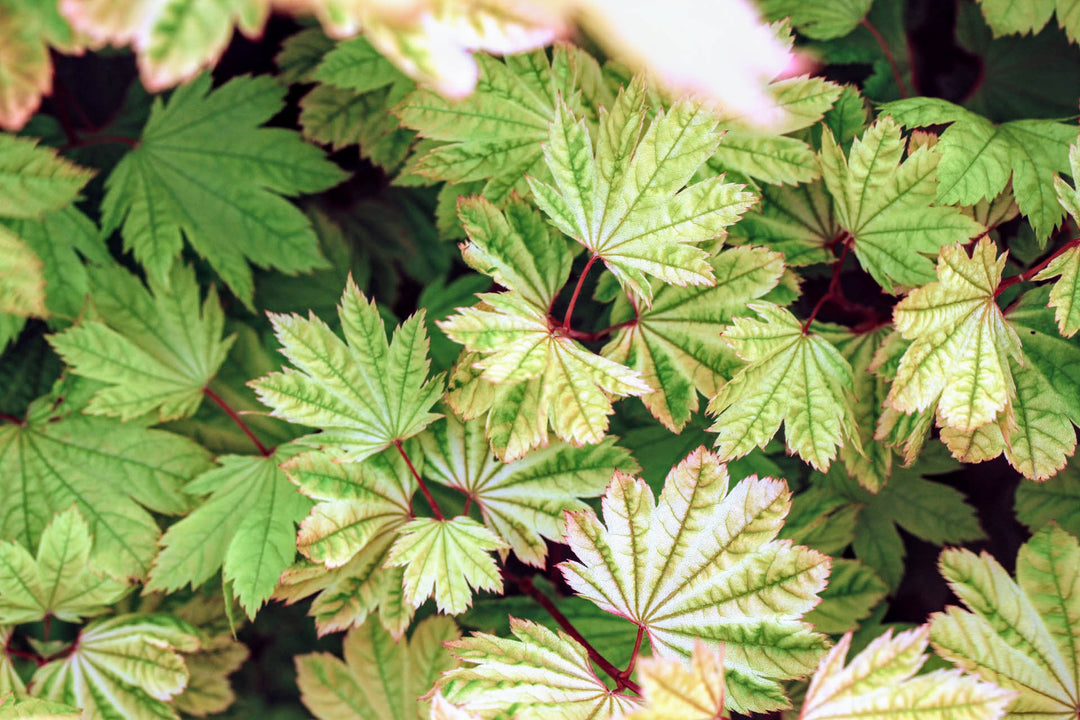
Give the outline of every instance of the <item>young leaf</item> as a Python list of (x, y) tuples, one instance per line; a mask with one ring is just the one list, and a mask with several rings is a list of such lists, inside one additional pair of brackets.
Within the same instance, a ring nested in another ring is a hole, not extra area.
[[(1049, 264), (1032, 279), (1039, 281), (1059, 277), (1050, 294), (1049, 305), (1056, 309), (1056, 318), (1061, 335), (1071, 338), (1080, 328), (1080, 243), (1073, 241), (1072, 246), (1063, 253), (1055, 255)], [(1073, 218), (1076, 223), (1080, 224), (1080, 191), (1070, 186), (1060, 177), (1054, 177), (1055, 188), (1059, 202)], [(1080, 188), (1080, 141), (1070, 146), (1069, 156), (1071, 171), (1075, 184)]]
[(1018, 691), (1019, 696), (1010, 709), (1010, 716), (1035, 715), (1052, 720), (1074, 719), (1080, 707), (1080, 573), (1080, 543), (1077, 538), (1052, 524), (1037, 532), (1020, 550), (1016, 565), (1016, 581), (987, 553), (978, 554), (956, 548), (941, 553), (940, 570), (968, 611), (953, 606), (931, 618), (931, 639), (938, 654), (1006, 690)]
[(637, 698), (611, 690), (596, 676), (585, 649), (565, 633), (553, 631), (533, 622), (510, 618), (510, 628), (513, 639), (478, 633), (449, 644), (452, 654), (463, 666), (444, 673), (435, 687), (447, 700), (486, 718), (501, 717), (510, 711), (517, 720), (541, 720), (554, 717), (564, 720), (586, 720), (590, 718), (606, 718), (638, 708)]
[(344, 180), (344, 174), (297, 134), (283, 129), (258, 127), (281, 109), (286, 89), (269, 77), (240, 77), (213, 91), (207, 74), (174, 91), (167, 104), (155, 103), (137, 148), (127, 153), (108, 177), (101, 221), (106, 233), (121, 227), (126, 249), (132, 250), (152, 278), (164, 281), (174, 257), (181, 253), (184, 238), (208, 261), (238, 298), (251, 307), (254, 286), (248, 261), (292, 274), (326, 266), (307, 216), (281, 196), (322, 191)]
[(725, 677), (723, 652), (708, 648), (704, 643), (696, 643), (691, 655), (689, 669), (680, 659), (644, 658), (639, 666), (639, 674), (644, 693), (645, 707), (628, 715), (626, 720), (713, 720), (724, 717), (725, 707)]
[(432, 426), (418, 438), (424, 450), (424, 476), (459, 490), (478, 505), (486, 526), (505, 541), (521, 561), (543, 568), (547, 552), (546, 539), (561, 539), (565, 512), (585, 510), (586, 506), (579, 498), (601, 496), (614, 468), (633, 473), (638, 467), (627, 451), (615, 445), (613, 439), (607, 438), (599, 445), (576, 448), (557, 441), (513, 463), (500, 463), (492, 454), (481, 423), (477, 421), (461, 422), (451, 414)]
[(45, 282), (42, 263), (38, 256), (17, 236), (0, 226), (0, 313), (19, 318), (47, 316)]
[(996, 37), (1011, 34), (1036, 34), (1040, 33), (1056, 10), (1057, 22), (1072, 42), (1080, 44), (1080, 18), (1077, 14), (1077, 5), (1071, 0), (1029, 0), (1029, 2), (1016, 3), (1005, 0), (979, 0), (984, 18)]
[(235, 337), (221, 339), (225, 317), (213, 287), (199, 308), (199, 288), (193, 269), (176, 265), (163, 282), (151, 275), (149, 292), (136, 277), (119, 267), (90, 269), (94, 303), (102, 320), (86, 321), (49, 338), (49, 342), (74, 373), (106, 384), (96, 393), (87, 408), (87, 413), (113, 416), (125, 421), (155, 411), (159, 422), (191, 416), (202, 402), (206, 388), (224, 361)]
[(462, 516), (447, 520), (420, 517), (405, 524), (400, 530), (385, 563), (387, 567), (404, 567), (403, 583), (405, 601), (417, 608), (429, 597), (434, 597), (439, 610), (447, 614), (458, 614), (465, 611), (472, 603), (472, 590), (502, 591), (502, 582), (497, 565), (490, 552), (508, 548), (507, 544), (485, 527), (468, 517)]
[(803, 325), (787, 310), (768, 303), (752, 303), (748, 305), (760, 319), (736, 317), (723, 334), (724, 341), (747, 363), (711, 401), (708, 410), (718, 416), (710, 431), (719, 433), (716, 442), (721, 459), (726, 460), (744, 456), (756, 446), (764, 447), (784, 422), (788, 448), (816, 468), (825, 470), (836, 456), (837, 447), (848, 441), (858, 448), (858, 438), (852, 413), (853, 376), (851, 366), (835, 347), (821, 337), (804, 333)]
[(927, 147), (920, 147), (901, 163), (904, 147), (899, 126), (890, 118), (883, 118), (874, 123), (852, 146), (846, 157), (829, 131), (823, 133), (821, 158), (824, 181), (833, 199), (837, 222), (852, 235), (852, 247), (860, 263), (887, 292), (895, 292), (894, 286), (917, 286), (933, 280), (932, 263), (928, 256), (935, 256), (941, 247), (954, 243), (964, 243), (984, 232), (983, 227), (957, 209), (933, 205), (937, 189), (935, 174), (940, 156)]
[(194, 652), (199, 646), (199, 632), (191, 625), (169, 615), (123, 615), (92, 622), (80, 631), (77, 643), (65, 657), (50, 662), (37, 669), (33, 677), (34, 695), (82, 708), (90, 717), (110, 717), (178, 719), (179, 715), (168, 701), (185, 689), (189, 676), (181, 652)]
[(370, 621), (349, 631), (344, 640), (344, 662), (327, 653), (313, 653), (296, 657), (297, 679), (303, 704), (318, 720), (336, 720), (347, 717), (362, 720), (428, 720), (428, 703), (420, 700), (440, 675), (454, 666), (454, 661), (443, 645), (457, 639), (460, 633), (451, 619), (432, 616), (417, 625), (408, 641), (394, 639), (376, 623)]
[[(13, 131), (21, 129), (40, 106), (42, 95), (51, 92), (53, 71), (49, 44), (57, 44), (58, 37), (50, 37), (48, 25), (43, 16), (49, 13), (50, 7), (38, 3), (6, 2), (0, 7), (0, 98), (0, 128)], [(68, 51), (76, 51), (78, 47), (68, 47)]]
[(960, 717), (976, 720), (1001, 720), (1017, 693), (954, 670), (937, 670), (929, 673), (917, 674), (927, 658), (926, 651), (930, 634), (928, 625), (894, 635), (891, 629), (874, 640), (845, 666), (844, 662), (851, 645), (852, 633), (847, 633), (821, 662), (806, 693), (799, 720), (852, 720), (869, 716), (876, 718), (895, 717), (944, 720)]
[(339, 462), (357, 462), (415, 435), (440, 416), (429, 412), (444, 388), (441, 375), (428, 380), (428, 344), (423, 311), (411, 317), (393, 333), (392, 343), (387, 341), (383, 321), (373, 301), (369, 302), (350, 278), (338, 309), (345, 342), (313, 314), (308, 320), (296, 315), (270, 315), (283, 353), (295, 366), (248, 383), (255, 389), (261, 401), (273, 409), (272, 415), (295, 423), (321, 428), (323, 432), (307, 436), (303, 442), (340, 448), (345, 451)]
[(612, 312), (612, 322), (618, 322), (629, 310), (637, 310), (626, 326), (618, 330), (601, 352), (603, 356), (642, 372), (642, 379), (657, 389), (641, 399), (657, 419), (673, 432), (679, 432), (699, 408), (698, 393), (712, 397), (741, 364), (721, 338), (719, 331), (734, 315), (743, 313), (748, 303), (761, 297), (777, 285), (784, 270), (783, 256), (760, 248), (740, 247), (723, 251), (709, 260), (715, 279), (714, 286), (684, 288), (664, 286), (657, 290), (650, 307), (635, 308), (620, 300)]
[(995, 300), (1005, 262), (1005, 255), (998, 257), (994, 243), (985, 237), (974, 248), (971, 256), (959, 245), (943, 248), (937, 270), (939, 280), (913, 292), (894, 308), (894, 324), (905, 339), (914, 341), (904, 354), (886, 402), (897, 411), (911, 413), (936, 408), (942, 423), (960, 432), (969, 432), (992, 421), (1009, 403), (1016, 390), (1008, 359), (1022, 362), (1020, 340), (1016, 332), (1006, 321)]
[(84, 716), (79, 709), (63, 703), (58, 703), (18, 694), (4, 694), (0, 690), (0, 720), (21, 720), (32, 717), (36, 720), (73, 720)]
[(284, 446), (271, 456), (222, 456), (217, 459), (220, 465), (202, 474), (187, 485), (184, 491), (195, 496), (210, 494), (209, 498), (178, 522), (170, 526), (160, 541), (161, 549), (154, 563), (147, 589), (172, 592), (187, 584), (197, 588), (220, 569), (247, 613), (252, 617), (271, 594), (279, 576), (295, 558), (295, 526), (307, 513), (311, 504), (294, 489), (279, 466), (296, 452), (296, 447)]
[(816, 604), (829, 570), (829, 559), (813, 550), (775, 539), (788, 509), (790, 496), (783, 481), (748, 477), (729, 491), (728, 473), (717, 457), (700, 448), (669, 473), (658, 505), (645, 482), (616, 472), (603, 501), (605, 525), (590, 511), (567, 515), (566, 541), (580, 560), (560, 565), (568, 584), (585, 598), (644, 627), (654, 652), (663, 658), (690, 654), (696, 638), (712, 644), (724, 643), (728, 693), (727, 707), (738, 712), (762, 712), (783, 707), (786, 701), (778, 681), (808, 674), (824, 649), (824, 640), (798, 619)]
[(556, 185), (529, 178), (536, 201), (559, 230), (578, 241), (604, 262), (625, 290), (649, 305), (653, 295), (648, 275), (674, 285), (712, 285), (715, 281), (706, 251), (694, 245), (726, 235), (726, 228), (756, 201), (752, 194), (718, 177), (684, 187), (715, 150), (720, 137), (714, 116), (704, 107), (689, 101), (677, 101), (667, 112), (658, 114), (645, 132), (641, 132), (646, 113), (643, 81), (637, 80), (620, 94), (610, 112), (602, 111), (595, 152), (586, 123), (574, 117), (570, 108), (563, 102), (556, 109), (543, 155)]
[(78, 166), (63, 158), (52, 148), (38, 146), (36, 139), (18, 137), (0, 132), (0, 218), (32, 218), (39, 217), (50, 211), (60, 209), (72, 203), (92, 176), (92, 172)]
[(36, 559), (17, 542), (0, 544), (0, 623), (13, 624), (36, 622), (50, 615), (67, 622), (77, 622), (83, 618), (102, 614), (131, 590), (128, 584), (96, 572), (89, 561), (92, 542), (88, 526), (76, 510), (71, 508), (53, 518), (42, 534)]

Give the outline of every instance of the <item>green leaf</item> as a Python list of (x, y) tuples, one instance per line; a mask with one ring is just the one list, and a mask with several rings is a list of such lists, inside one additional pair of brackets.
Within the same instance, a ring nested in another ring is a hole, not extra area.
[(428, 703), (421, 700), (439, 676), (456, 665), (443, 645), (457, 640), (459, 633), (453, 621), (442, 617), (432, 617), (418, 624), (408, 641), (396, 640), (376, 623), (370, 621), (349, 631), (343, 643), (344, 662), (327, 653), (314, 653), (296, 657), (297, 679), (303, 704), (318, 720), (336, 720), (347, 717), (365, 720), (428, 720)]
[[(1072, 337), (1080, 328), (1080, 246), (1075, 242), (1064, 252), (1053, 257), (1049, 264), (1032, 279), (1039, 281), (1059, 277), (1050, 294), (1049, 305), (1056, 310), (1056, 318), (1060, 332), (1064, 337)], [(1073, 218), (1075, 222), (1080, 223), (1080, 192), (1067, 184), (1059, 177), (1054, 177), (1054, 183), (1059, 202)], [(1071, 171), (1076, 183), (1080, 186), (1080, 142), (1070, 146), (1069, 156)]]
[(184, 237), (211, 265), (241, 301), (251, 307), (253, 284), (249, 262), (293, 274), (325, 266), (314, 232), (302, 212), (282, 197), (324, 190), (344, 180), (344, 174), (295, 133), (279, 128), (258, 128), (280, 110), (286, 89), (268, 77), (235, 79), (215, 90), (210, 90), (210, 76), (204, 75), (173, 92), (167, 104), (155, 102), (137, 148), (127, 153), (106, 180), (107, 193), (102, 204), (102, 228), (108, 233), (121, 226), (125, 245), (146, 268), (150, 277), (164, 282), (173, 258), (181, 253)]
[(37, 317), (44, 317), (48, 315), (46, 304), (45, 279), (41, 260), (27, 245), (22, 239), (0, 226), (0, 313), (11, 315), (16, 318)]
[[(14, 665), (10, 654), (6, 651), (0, 654), (0, 717), (3, 717), (5, 702), (9, 702), (13, 696), (17, 698), (25, 694), (25, 685)], [(0, 625), (0, 643), (5, 648), (9, 648), (14, 632), (14, 626), (6, 625)]]
[(819, 336), (804, 333), (803, 325), (787, 310), (768, 303), (751, 303), (748, 307), (757, 314), (758, 319), (736, 317), (723, 336), (725, 342), (747, 363), (711, 401), (708, 410), (718, 416), (710, 431), (719, 433), (716, 442), (721, 459), (742, 457), (756, 446), (763, 447), (771, 440), (783, 421), (788, 448), (818, 469), (825, 470), (836, 456), (837, 447), (849, 441), (858, 449), (858, 439), (852, 413), (853, 374), (848, 361), (828, 342)]
[(784, 707), (785, 699), (778, 682), (808, 674), (824, 649), (824, 640), (798, 619), (816, 604), (828, 574), (829, 558), (807, 548), (774, 539), (786, 515), (790, 496), (783, 481), (750, 477), (729, 489), (728, 473), (717, 457), (700, 448), (669, 473), (658, 505), (645, 482), (617, 473), (603, 499), (605, 526), (591, 511), (568, 514), (566, 541), (579, 559), (560, 565), (568, 584), (583, 597), (644, 627), (654, 653), (662, 657), (689, 655), (695, 641), (724, 644), (728, 692), (727, 707), (737, 712), (761, 712)]
[(817, 40), (827, 40), (848, 35), (863, 20), (870, 8), (872, 0), (842, 0), (826, 3), (804, 3), (797, 0), (765, 0), (761, 3), (764, 14), (770, 19), (777, 19), (788, 16), (793, 27), (805, 36)]
[(628, 720), (713, 720), (724, 716), (725, 704), (725, 677), (723, 652), (707, 648), (704, 644), (696, 644), (692, 653), (688, 669), (681, 660), (654, 658), (644, 658), (639, 667), (639, 674), (644, 693), (645, 707), (628, 715)]
[(177, 265), (169, 273), (167, 281), (158, 281), (151, 275), (149, 292), (136, 277), (119, 267), (92, 269), (90, 275), (95, 306), (103, 319), (82, 322), (48, 340), (74, 373), (103, 383), (107, 386), (96, 393), (87, 408), (87, 413), (113, 416), (125, 421), (156, 411), (158, 422), (191, 416), (203, 400), (205, 389), (225, 360), (234, 338), (221, 339), (225, 319), (216, 292), (211, 288), (200, 308), (200, 291), (192, 269)]
[(808, 690), (799, 716), (801, 720), (852, 720), (865, 717), (883, 718), (894, 717), (945, 720), (964, 718), (972, 720), (1000, 720), (1017, 694), (956, 670), (937, 670), (927, 673), (917, 674), (927, 658), (926, 651), (930, 634), (928, 625), (894, 635), (891, 629), (877, 638), (845, 666), (845, 658), (850, 648), (853, 633), (846, 634), (821, 662)]
[(615, 275), (624, 289), (648, 305), (653, 295), (648, 276), (676, 285), (710, 285), (715, 282), (706, 252), (695, 244), (725, 236), (726, 230), (754, 201), (753, 195), (717, 176), (684, 188), (696, 172), (715, 151), (720, 138), (714, 116), (702, 105), (679, 100), (665, 113), (659, 113), (642, 134), (645, 115), (643, 81), (636, 81), (621, 93), (610, 112), (602, 112), (595, 151), (585, 121), (576, 119), (565, 103), (558, 105), (544, 149), (545, 161), (554, 178), (554, 185), (530, 178), (530, 185), (538, 204), (557, 228), (583, 245)]
[(995, 37), (1011, 34), (1036, 34), (1042, 31), (1056, 10), (1058, 23), (1073, 43), (1080, 43), (1080, 27), (1075, 0), (1031, 0), (1027, 2), (1013, 2), (1009, 0), (980, 0), (981, 9), (986, 22), (993, 31)]
[(899, 126), (890, 118), (882, 118), (873, 124), (852, 146), (846, 157), (829, 131), (823, 132), (821, 158), (824, 182), (833, 198), (837, 222), (852, 235), (852, 247), (860, 263), (887, 292), (895, 292), (895, 286), (917, 286), (933, 280), (931, 256), (936, 255), (941, 247), (956, 243), (965, 243), (984, 232), (982, 226), (956, 209), (933, 205), (937, 190), (935, 175), (940, 156), (927, 147), (919, 147), (901, 163), (904, 147)]
[(858, 561), (834, 558), (828, 584), (821, 594), (821, 603), (807, 614), (804, 619), (813, 625), (816, 631), (834, 635), (855, 630), (863, 619), (867, 618), (875, 606), (884, 598), (890, 589), (872, 569)]
[(344, 336), (344, 343), (325, 323), (312, 315), (307, 320), (297, 315), (270, 315), (283, 353), (295, 367), (250, 382), (262, 402), (273, 409), (272, 415), (295, 423), (321, 428), (323, 432), (307, 436), (303, 442), (344, 449), (343, 462), (357, 462), (416, 434), (440, 416), (430, 412), (444, 388), (441, 375), (428, 380), (428, 343), (422, 310), (394, 331), (392, 343), (387, 341), (383, 322), (374, 302), (369, 302), (350, 278), (339, 305), (339, 316)]
[(539, 720), (549, 718), (560, 720), (586, 720), (590, 718), (605, 718), (635, 709), (638, 705), (636, 698), (611, 690), (596, 676), (585, 649), (562, 631), (553, 631), (533, 622), (510, 618), (510, 629), (513, 639), (478, 633), (449, 644), (451, 653), (463, 665), (443, 674), (435, 687), (446, 699), (486, 718), (499, 717), (511, 712), (517, 720)]
[(598, 445), (576, 448), (557, 441), (530, 454), (523, 459), (510, 463), (499, 462), (492, 454), (481, 423), (475, 420), (463, 423), (451, 414), (418, 437), (425, 454), (424, 476), (460, 491), (477, 504), (487, 527), (506, 542), (520, 561), (543, 568), (547, 552), (546, 539), (559, 540), (562, 535), (565, 512), (584, 510), (587, 506), (579, 499), (600, 496), (616, 468), (626, 472), (637, 471), (637, 466), (627, 451), (615, 445), (611, 437)]
[(429, 597), (434, 597), (439, 610), (447, 614), (458, 614), (465, 611), (472, 603), (472, 590), (485, 590), (501, 592), (503, 584), (495, 561), (490, 552), (508, 548), (507, 544), (485, 527), (468, 517), (462, 516), (448, 520), (420, 517), (406, 523), (400, 530), (386, 561), (386, 567), (404, 567), (404, 591), (405, 601), (417, 608)]
[(0, 623), (13, 624), (35, 622), (51, 615), (67, 622), (77, 622), (83, 618), (102, 614), (131, 590), (127, 584), (95, 571), (90, 562), (92, 542), (88, 526), (76, 510), (72, 508), (53, 518), (43, 531), (35, 558), (17, 542), (0, 543)]
[(1017, 519), (1034, 531), (1051, 522), (1056, 522), (1067, 531), (1075, 535), (1080, 535), (1080, 474), (1074, 464), (1069, 464), (1062, 472), (1042, 482), (1021, 482), (1017, 488), (1014, 507)]
[(777, 285), (784, 270), (782, 255), (760, 248), (739, 247), (721, 252), (709, 260), (716, 282), (714, 286), (685, 288), (663, 286), (657, 290), (650, 307), (636, 308), (621, 300), (613, 311), (612, 320), (616, 322), (633, 310), (634, 314), (601, 351), (602, 355), (640, 372), (643, 380), (657, 389), (641, 398), (657, 419), (673, 432), (679, 432), (699, 408), (698, 393), (712, 397), (741, 364), (721, 338), (719, 332), (734, 315), (743, 313), (748, 303), (761, 297)]
[(191, 495), (210, 495), (204, 502), (167, 530), (161, 541), (161, 550), (155, 561), (147, 589), (172, 592), (187, 584), (198, 588), (220, 569), (249, 616), (253, 617), (273, 591), (279, 576), (295, 559), (295, 526), (307, 513), (310, 503), (296, 491), (279, 466), (296, 452), (296, 447), (284, 446), (271, 456), (220, 456), (219, 464), (191, 481), (184, 490)]
[(53, 148), (39, 147), (36, 139), (18, 137), (0, 132), (0, 218), (34, 218), (69, 205), (77, 199), (79, 193), (91, 178), (93, 173), (63, 158)]
[(69, 705), (57, 703), (28, 696), (22, 697), (12, 694), (4, 695), (0, 693), (0, 720), (20, 720), (24, 718), (33, 718), (37, 720), (63, 720), (71, 718), (81, 718), (82, 714), (80, 710)]
[(181, 652), (192, 652), (198, 648), (200, 639), (196, 628), (170, 615), (123, 615), (92, 622), (80, 631), (77, 643), (66, 656), (43, 665), (33, 675), (34, 694), (43, 698), (83, 708), (88, 717), (160, 718), (180, 718), (168, 701), (185, 689), (189, 676)]
[(1021, 547), (1016, 564), (1016, 582), (990, 555), (955, 549), (942, 552), (940, 570), (967, 610), (953, 606), (931, 618), (931, 636), (936, 652), (960, 667), (1019, 695), (1010, 709), (1010, 716), (1038, 715), (1049, 720), (1074, 718), (1080, 706), (1080, 633), (1080, 573), (1080, 542), (1073, 536), (1052, 524), (1039, 531)]
[(792, 187), (762, 186), (760, 206), (749, 211), (732, 229), (732, 236), (753, 245), (763, 245), (784, 255), (784, 263), (790, 267), (829, 262), (832, 256), (825, 247), (842, 233), (833, 213), (833, 204), (821, 181)]

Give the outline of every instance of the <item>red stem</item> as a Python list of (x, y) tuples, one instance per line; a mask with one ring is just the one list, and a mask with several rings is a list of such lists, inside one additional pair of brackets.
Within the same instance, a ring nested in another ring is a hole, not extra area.
[(207, 386), (203, 391), (205, 396), (218, 405), (238, 426), (252, 442), (262, 456), (267, 457), (272, 455), (273, 451), (269, 449), (259, 440), (234, 409), (229, 406), (221, 397)]
[(903, 82), (901, 73), (899, 67), (895, 58), (881, 34), (873, 24), (865, 17), (860, 23), (870, 32), (881, 49), (890, 66), (902, 98), (909, 98), (908, 92)]
[(620, 673), (620, 677), (624, 680), (630, 678), (639, 655), (644, 635), (645, 625), (639, 625), (632, 655), (627, 668)]
[(0, 421), (4, 421), (12, 423), (21, 426), (25, 424), (23, 420), (15, 416), (5, 413), (0, 413)]
[(562, 325), (564, 331), (569, 331), (571, 318), (585, 279), (595, 261), (599, 258), (593, 254), (587, 262), (580, 275), (570, 300)]
[(466, 501), (462, 513), (464, 515), (468, 515), (470, 509), (473, 501), (472, 495), (466, 495)]
[(995, 299), (1007, 288), (1020, 282), (1028, 281), (1048, 266), (1055, 259), (1069, 250), (1080, 245), (1080, 236), (1068, 242), (1038, 264), (1021, 273), (1005, 279), (1000, 283), (994, 295)]
[(14, 649), (9, 646), (4, 650), (8, 655), (32, 661), (39, 667), (45, 664), (47, 660), (39, 656), (35, 653)]
[(419, 488), (424, 496), (437, 520), (442, 521), (445, 519), (438, 505), (421, 477), (413, 465), (400, 440), (394, 440), (394, 444), (407, 465), (417, 483)]
[[(529, 577), (514, 577), (515, 582), (523, 592), (534, 599), (556, 622), (561, 628), (584, 648), (592, 661), (614, 680), (619, 690), (629, 690), (639, 695), (643, 694), (639, 685), (625, 676), (616, 666), (601, 655), (581, 634), (566, 616), (561, 613), (552, 600), (537, 588)], [(643, 628), (639, 626), (639, 645)], [(635, 648), (635, 657), (638, 652)]]
[(578, 331), (571, 328), (562, 328), (561, 332), (568, 337), (584, 342), (594, 342), (605, 338), (612, 333), (620, 329), (636, 325), (640, 319), (636, 316), (629, 320), (607, 327), (595, 332), (588, 332)]
[(833, 273), (827, 292), (817, 301), (801, 330), (804, 335), (808, 334), (810, 326), (823, 306), (830, 300), (836, 301), (843, 297), (840, 285), (840, 277), (844, 262), (851, 246), (850, 235), (842, 243), (842, 250), (838, 259), (834, 262)]

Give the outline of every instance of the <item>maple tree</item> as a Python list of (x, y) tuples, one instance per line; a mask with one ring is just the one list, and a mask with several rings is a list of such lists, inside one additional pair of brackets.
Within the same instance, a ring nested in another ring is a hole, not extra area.
[(1080, 708), (1080, 460), (1080, 127), (1076, 122), (1080, 2), (1065, 0), (908, 3), (903, 0), (687, 0), (630, 4), (598, 0), (286, 0), (0, 0), (0, 719), (250, 717), (386, 720), (717, 720), (734, 715), (808, 720), (1076, 718)]

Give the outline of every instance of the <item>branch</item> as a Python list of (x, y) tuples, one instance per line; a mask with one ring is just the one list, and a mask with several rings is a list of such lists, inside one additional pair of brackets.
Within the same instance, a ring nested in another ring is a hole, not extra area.
[(0, 413), (0, 421), (4, 421), (12, 423), (21, 426), (25, 424), (24, 420), (12, 415), (5, 413)]
[[(843, 297), (840, 285), (840, 277), (844, 263), (851, 246), (851, 235), (847, 236), (841, 240), (842, 250), (838, 259), (834, 261), (832, 277), (826, 293), (818, 300), (804, 324), (802, 330), (803, 335), (808, 334), (810, 326), (823, 306), (830, 301), (838, 301)], [(844, 302), (847, 302), (845, 297)]]
[(1000, 283), (994, 294), (995, 299), (1006, 289), (1011, 286), (1020, 282), (1025, 282), (1031, 279), (1045, 268), (1058, 257), (1075, 247), (1080, 246), (1080, 236), (1068, 242), (1042, 261), (1036, 265), (1023, 272), (1005, 279)]
[(259, 440), (234, 409), (229, 406), (221, 397), (207, 386), (203, 390), (204, 395), (210, 399), (220, 407), (239, 427), (252, 442), (262, 456), (267, 457), (272, 455), (273, 451), (269, 449)]
[(406, 463), (437, 520), (442, 521), (445, 519), (443, 514), (437, 503), (431, 494), (423, 480), (416, 470), (404, 448), (401, 440), (394, 440), (393, 443)]
[(571, 328), (560, 328), (560, 332), (567, 337), (584, 342), (593, 342), (601, 340), (617, 330), (635, 325), (639, 322), (639, 318), (637, 315), (633, 318), (605, 328), (595, 332), (588, 332), (578, 331)]
[(870, 32), (881, 49), (886, 59), (890, 66), (901, 97), (908, 98), (909, 94), (903, 82), (901, 73), (897, 62), (883, 37), (877, 29), (866, 17), (859, 23), (866, 28)]

